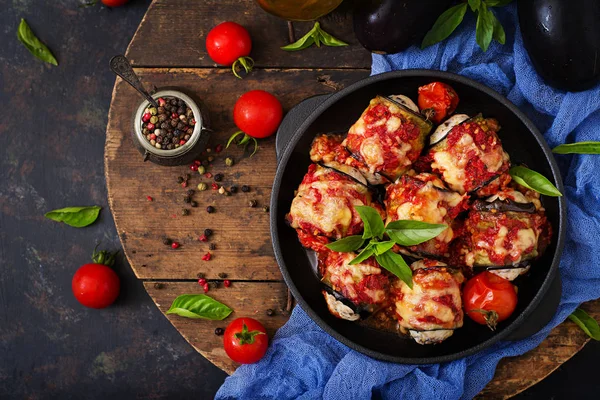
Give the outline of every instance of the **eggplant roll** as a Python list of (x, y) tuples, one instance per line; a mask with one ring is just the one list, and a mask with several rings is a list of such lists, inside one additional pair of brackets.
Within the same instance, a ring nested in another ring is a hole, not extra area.
[(470, 267), (476, 266), (497, 267), (505, 266), (509, 268), (521, 264), (526, 261), (534, 259), (541, 255), (549, 243), (551, 235), (551, 227), (544, 214), (536, 211), (532, 203), (529, 210), (514, 208), (518, 203), (501, 203), (497, 206), (499, 199), (492, 202), (476, 201), (468, 215), (464, 225), (464, 236), (462, 243), (461, 255), (465, 264)]
[(389, 281), (387, 275), (382, 273), (381, 269), (373, 257), (354, 265), (348, 264), (358, 255), (354, 253), (341, 253), (329, 251), (320, 254), (319, 261), (319, 269), (324, 285), (332, 290), (324, 290), (323, 294), (329, 310), (336, 317), (349, 320), (358, 320), (361, 312), (373, 312), (379, 309), (388, 301)]
[(442, 181), (434, 175), (429, 173), (421, 173), (414, 176), (404, 175), (395, 183), (387, 186), (385, 202), (387, 213), (387, 223), (398, 220), (414, 220), (438, 224), (445, 224), (449, 227), (436, 237), (426, 242), (408, 248), (409, 252), (417, 255), (422, 254), (437, 257), (449, 257), (449, 244), (455, 237), (452, 225), (457, 215), (468, 208), (468, 195), (462, 195), (448, 190)]
[(509, 156), (503, 149), (496, 132), (499, 128), (496, 121), (478, 116), (454, 126), (442, 140), (433, 145), (428, 154), (433, 172), (439, 174), (451, 189), (460, 193), (472, 192), (479, 189), (492, 182), (509, 169), (510, 165)]
[(372, 193), (368, 187), (360, 183), (351, 177), (331, 169), (314, 164), (311, 164), (298, 189), (289, 213), (286, 217), (291, 226), (296, 229), (300, 229), (311, 235), (319, 235), (337, 239), (360, 233), (363, 229), (363, 222), (354, 207), (364, 205), (376, 208), (381, 214), (382, 218), (385, 218), (385, 212), (380, 205), (373, 201)]
[(343, 144), (356, 159), (365, 164), (370, 173), (380, 173), (392, 182), (409, 169), (412, 163), (416, 161), (424, 147), (426, 137), (432, 129), (432, 124), (421, 116), (403, 105), (388, 98), (377, 96), (370, 103), (357, 122), (351, 127)]
[(463, 315), (461, 295), (461, 288), (464, 278), (461, 272), (447, 267), (444, 263), (429, 258), (412, 263), (410, 267), (413, 271), (413, 289), (409, 288), (402, 280), (396, 280), (392, 285), (390, 291), (391, 300), (394, 304), (396, 317), (401, 331), (408, 332), (415, 341), (420, 344), (432, 344), (441, 342), (451, 336), (454, 330), (463, 326)]

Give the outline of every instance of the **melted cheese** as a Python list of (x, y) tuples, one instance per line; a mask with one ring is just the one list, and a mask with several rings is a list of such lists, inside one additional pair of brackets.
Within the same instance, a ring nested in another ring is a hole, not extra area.
[(339, 318), (351, 321), (356, 321), (360, 319), (360, 315), (356, 314), (352, 309), (337, 299), (332, 295), (326, 292), (323, 292), (327, 306), (331, 314)]

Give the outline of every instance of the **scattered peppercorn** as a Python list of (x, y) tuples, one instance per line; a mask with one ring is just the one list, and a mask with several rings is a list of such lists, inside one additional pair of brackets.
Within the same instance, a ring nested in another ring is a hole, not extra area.
[(218, 273), (218, 277), (222, 279), (223, 279), (227, 278), (227, 274), (222, 272), (220, 273)]
[(198, 173), (201, 175), (205, 173), (206, 172), (206, 168), (203, 166), (199, 166), (198, 169)]
[(213, 175), (211, 174), (213, 173), (207, 172), (205, 175), (206, 178), (208, 179), (212, 178)]
[(216, 250), (217, 246), (216, 248), (216, 244), (212, 243), (209, 246), (209, 250), (213, 251)]
[(214, 157), (212, 156), (208, 156), (207, 158), (208, 162), (212, 162), (214, 159)]
[(223, 179), (224, 175), (221, 173), (219, 173), (214, 176), (214, 180), (217, 182), (221, 182)]
[(199, 160), (194, 160), (194, 164), (198, 166), (202, 165), (201, 164), (201, 161)]
[(201, 286), (205, 285), (207, 282), (205, 278), (201, 278), (198, 280), (198, 284)]
[(172, 242), (171, 247), (174, 249), (176, 249), (180, 247), (180, 244), (177, 242)]
[(190, 180), (191, 178), (191, 174), (187, 173), (186, 176), (186, 180)]
[(264, 206), (263, 209), (264, 212), (268, 212), (270, 211), (270, 207), (268, 206)]
[(198, 170), (198, 166), (196, 164), (192, 164), (191, 166), (190, 164), (190, 168), (192, 171), (196, 171)]
[(209, 252), (206, 253), (206, 254), (202, 256), (202, 260), (205, 261), (210, 261), (212, 257), (211, 253)]
[(206, 228), (204, 231), (204, 233), (207, 237), (212, 235), (213, 233), (212, 229)]
[(250, 187), (247, 185), (243, 185), (241, 188), (242, 192), (246, 192), (244, 193), (250, 192)]
[(188, 189), (187, 194), (189, 196), (193, 196), (195, 192), (194, 191), (193, 189)]
[(201, 191), (203, 191), (207, 190), (207, 184), (205, 183), (200, 183), (197, 185), (197, 189)]
[(159, 290), (164, 288), (166, 286), (162, 283), (157, 282), (157, 283), (154, 284), (154, 288)]
[(218, 190), (219, 188), (219, 186), (215, 183), (213, 183), (211, 184), (212, 190)]
[(189, 209), (183, 208), (181, 212), (182, 217), (183, 216), (185, 216), (189, 215), (190, 212)]
[(226, 279), (226, 280), (223, 281), (224, 286), (227, 288), (231, 286), (231, 281)]
[(184, 197), (184, 202), (186, 203), (190, 203), (191, 201), (191, 200), (190, 196), (186, 195)]
[(266, 312), (267, 316), (274, 316), (275, 314), (274, 310), (272, 309), (267, 309)]
[(225, 194), (226, 193), (225, 188), (221, 186), (218, 191), (220, 195), (221, 194)]
[(201, 272), (197, 273), (197, 278), (205, 278), (205, 274)]
[(209, 291), (209, 287), (208, 283), (206, 283), (203, 285), (203, 289), (204, 293), (207, 293)]
[(207, 242), (208, 240), (207, 236), (204, 234), (203, 234), (199, 236), (198, 240), (202, 242)]
[(215, 329), (215, 335), (220, 336), (222, 336), (224, 333), (224, 329), (219, 327)]
[(205, 149), (206, 153), (211, 153), (211, 151), (212, 151), (210, 147), (208, 147), (207, 149), (206, 147), (206, 151)]
[(257, 206), (257, 201), (255, 200), (250, 200), (248, 204), (249, 204), (249, 207), (253, 208)]
[(198, 203), (197, 202), (192, 200), (190, 203), (191, 207), (195, 207), (194, 208), (198, 206)]
[(168, 238), (164, 238), (163, 240), (163, 244), (166, 245), (170, 245), (172, 244), (172, 240)]
[(180, 176), (177, 178), (177, 182), (180, 184), (183, 183), (184, 179), (182, 176)]
[(230, 192), (233, 193), (237, 193), (238, 187), (234, 185), (230, 187)]
[(211, 281), (213, 282), (209, 282), (209, 286), (212, 288), (219, 288), (220, 284), (218, 281)]
[(207, 212), (209, 213), (213, 213), (215, 212), (215, 208), (212, 206), (208, 206), (206, 209)]
[(234, 165), (234, 160), (232, 158), (228, 157), (229, 158), (226, 158), (225, 162), (226, 166), (230, 167)]
[(154, 201), (152, 200), (154, 199), (150, 196), (147, 196), (147, 200), (150, 202)]
[(205, 160), (202, 161), (202, 166), (206, 167), (207, 166), (209, 165), (209, 161), (205, 159)]
[(215, 149), (216, 154), (217, 153), (219, 153), (223, 150), (223, 146), (222, 144), (218, 144)]

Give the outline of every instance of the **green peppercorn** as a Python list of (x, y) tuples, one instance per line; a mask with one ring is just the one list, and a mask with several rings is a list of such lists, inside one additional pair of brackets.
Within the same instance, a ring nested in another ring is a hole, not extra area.
[(158, 111), (156, 107), (153, 107), (149, 109), (150, 114), (153, 116), (157, 115), (157, 111)]
[(206, 168), (205, 167), (201, 165), (201, 166), (198, 167), (198, 172), (201, 176), (202, 175), (206, 172)]
[(264, 212), (268, 212), (270, 211), (270, 207), (268, 206), (264, 206), (263, 209)]
[(150, 118), (150, 122), (153, 124), (156, 124), (158, 122), (158, 118), (157, 116), (153, 116)]
[(197, 189), (200, 191), (204, 191), (207, 190), (207, 184), (202, 182), (197, 185)]
[(182, 217), (183, 216), (185, 216), (189, 215), (189, 210), (185, 208), (183, 208), (181, 212)]
[(230, 167), (234, 165), (234, 161), (233, 159), (228, 157), (229, 158), (226, 158), (225, 162), (226, 166)]

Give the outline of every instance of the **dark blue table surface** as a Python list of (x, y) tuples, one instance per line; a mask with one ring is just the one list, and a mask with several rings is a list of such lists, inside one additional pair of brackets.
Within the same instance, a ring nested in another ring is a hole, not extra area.
[[(111, 10), (101, 6), (79, 7), (88, 0), (0, 0), (2, 23), (0, 30), (0, 100), (3, 110), (0, 128), (0, 399), (81, 399), (135, 399), (199, 399), (212, 398), (226, 375), (196, 352), (178, 333), (156, 307), (122, 256), (115, 267), (122, 281), (121, 294), (115, 305), (103, 310), (85, 309), (73, 298), (70, 287), (72, 276), (79, 265), (86, 263), (97, 241), (101, 241), (103, 247), (117, 249), (120, 245), (108, 206), (103, 161), (105, 130), (114, 77), (108, 69), (108, 61), (113, 55), (124, 52), (150, 1), (134, 0), (125, 7)], [(600, 381), (596, 376), (600, 345), (593, 342), (541, 383), (521, 394), (518, 398), (597, 398)], [(88, 228), (76, 229), (47, 220), (42, 216), (46, 211), (67, 206), (96, 204), (104, 207), (99, 220)], [(52, 49), (60, 64), (54, 67), (36, 60), (17, 40), (16, 31), (20, 18), (25, 18), (38, 36)]]

